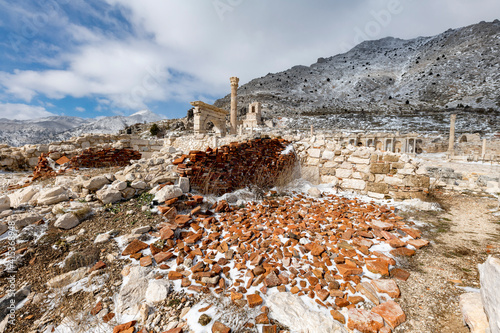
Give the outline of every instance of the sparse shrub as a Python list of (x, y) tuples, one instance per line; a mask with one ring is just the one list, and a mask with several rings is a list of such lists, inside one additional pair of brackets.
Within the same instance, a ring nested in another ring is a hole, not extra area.
[(160, 130), (157, 124), (155, 122), (150, 128), (150, 134), (153, 136), (157, 136)]

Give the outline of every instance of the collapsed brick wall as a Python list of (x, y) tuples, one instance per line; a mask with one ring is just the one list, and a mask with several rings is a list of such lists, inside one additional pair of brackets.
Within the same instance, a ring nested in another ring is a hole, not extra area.
[(297, 159), (293, 151), (282, 153), (291, 142), (281, 139), (256, 139), (240, 143), (233, 143), (214, 149), (209, 148), (205, 151), (192, 151), (173, 162), (177, 167), (179, 175), (190, 178), (191, 187), (203, 193), (211, 193), (219, 195), (249, 186), (255, 185), (263, 188), (275, 185), (281, 179), (292, 173)]
[(70, 158), (80, 155), (86, 148), (105, 149), (113, 148), (120, 149), (126, 148), (141, 152), (143, 158), (148, 158), (155, 152), (159, 152), (163, 147), (164, 143), (164, 139), (156, 139), (146, 140), (130, 135), (96, 134), (86, 134), (66, 141), (53, 142), (48, 144), (32, 145), (26, 145), (22, 147), (11, 147), (7, 145), (0, 145), (0, 170), (11, 171), (29, 170), (36, 166), (42, 153), (54, 160), (58, 159), (62, 156), (66, 156)]
[(55, 162), (54, 166), (59, 165), (62, 167), (54, 169), (48, 159), (50, 153), (46, 154), (42, 153), (38, 160), (38, 163), (34, 169), (32, 180), (53, 177), (64, 172), (66, 169), (91, 168), (99, 168), (119, 166), (125, 166), (129, 165), (131, 160), (137, 160), (141, 159), (141, 154), (140, 152), (128, 149), (117, 149), (113, 148), (107, 149), (100, 149), (90, 148), (85, 150), (82, 154), (75, 156), (70, 159), (64, 156)]

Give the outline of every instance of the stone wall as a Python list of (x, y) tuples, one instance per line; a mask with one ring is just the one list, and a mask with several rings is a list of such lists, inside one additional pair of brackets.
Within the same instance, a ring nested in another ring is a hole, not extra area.
[(430, 184), (430, 179), (423, 167), (408, 155), (383, 152), (371, 148), (350, 146), (343, 148), (335, 143), (323, 140), (313, 142), (301, 141), (293, 144), (302, 162), (301, 174), (303, 178), (316, 184), (323, 183), (328, 183), (345, 190), (351, 190), (377, 198), (390, 197), (396, 199), (424, 198), (427, 194)]
[(29, 170), (36, 166), (42, 153), (47, 154), (51, 159), (56, 160), (63, 156), (70, 158), (82, 154), (84, 150), (89, 148), (104, 149), (115, 148), (120, 149), (125, 148), (135, 150), (140, 152), (143, 158), (150, 158), (154, 152), (159, 152), (163, 147), (164, 142), (163, 139), (156, 139), (146, 140), (138, 137), (127, 135), (115, 135), (103, 134), (99, 135), (87, 134), (82, 136), (65, 141), (39, 145), (26, 145), (22, 147), (12, 147), (5, 145), (0, 145), (0, 170), (10, 171), (21, 170)]

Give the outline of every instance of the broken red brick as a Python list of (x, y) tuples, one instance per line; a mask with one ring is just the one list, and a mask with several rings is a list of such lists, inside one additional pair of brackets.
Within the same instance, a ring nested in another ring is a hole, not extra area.
[(145, 249), (149, 247), (146, 243), (143, 242), (136, 239), (134, 239), (124, 250), (122, 253), (123, 256), (134, 254)]

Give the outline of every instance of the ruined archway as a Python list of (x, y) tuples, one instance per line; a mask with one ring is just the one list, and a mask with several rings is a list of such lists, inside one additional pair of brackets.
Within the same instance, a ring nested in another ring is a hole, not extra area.
[(192, 102), (191, 103), (194, 107), (194, 131), (196, 134), (200, 134), (212, 132), (225, 136), (226, 132), (226, 116), (230, 113), (227, 111), (205, 103), (200, 101)]

